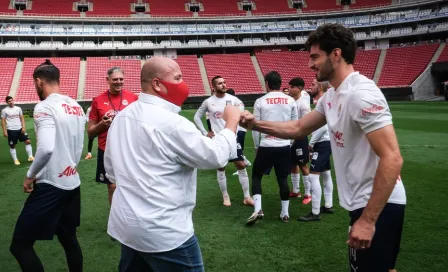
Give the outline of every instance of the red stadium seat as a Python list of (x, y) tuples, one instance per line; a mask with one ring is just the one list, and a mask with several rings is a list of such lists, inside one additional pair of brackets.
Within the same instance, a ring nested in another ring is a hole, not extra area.
[(442, 52), (437, 61), (438, 62), (448, 62), (448, 46), (445, 45), (445, 46)]
[(373, 79), (378, 62), (381, 51), (382, 50), (358, 50), (356, 56), (354, 66), (355, 70), (358, 71), (370, 79)]
[(190, 92), (190, 96), (201, 96), (205, 95), (204, 86), (202, 80), (199, 66), (198, 61), (196, 55), (186, 55), (182, 56), (178, 56), (176, 60), (180, 67), (183, 75), (182, 77), (189, 87)]
[(16, 70), (17, 59), (15, 58), (1, 58), (1, 62), (2, 64), (0, 67), (0, 73), (2, 76), (2, 83), (0, 86), (0, 103), (5, 103), (4, 98), (9, 95), (10, 90), (12, 81), (14, 76), (15, 68)]

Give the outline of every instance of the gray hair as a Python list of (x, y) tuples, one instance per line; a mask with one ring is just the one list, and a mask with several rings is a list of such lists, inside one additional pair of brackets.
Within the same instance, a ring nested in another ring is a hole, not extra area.
[(118, 72), (123, 74), (124, 76), (124, 74), (123, 70), (119, 67), (117, 66), (113, 66), (115, 67), (110, 67), (112, 68), (108, 69), (107, 74), (109, 78), (113, 73), (114, 73)]
[(318, 82), (320, 86), (321, 87), (323, 92), (326, 92), (329, 88), (330, 86), (329, 81), (321, 81), (323, 82)]

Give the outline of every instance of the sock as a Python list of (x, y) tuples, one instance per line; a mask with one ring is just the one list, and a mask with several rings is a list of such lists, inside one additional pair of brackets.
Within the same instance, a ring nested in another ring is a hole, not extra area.
[(13, 149), (10, 148), (10, 153), (14, 161), (19, 160), (17, 158), (16, 149), (15, 148)]
[(311, 195), (310, 189), (311, 191), (311, 185), (309, 180), (309, 176), (307, 175), (308, 176), (303, 175), (303, 181), (305, 189), (305, 195)]
[(33, 155), (32, 152), (32, 145), (30, 144), (26, 145), (25, 144), (25, 148), (29, 158), (30, 157)]
[(226, 178), (225, 171), (217, 171), (217, 178), (219, 186), (221, 190), (223, 196), (228, 196), (227, 189), (227, 183)]
[(282, 200), (281, 203), (282, 208), (281, 215), (285, 215), (289, 216), (289, 200)]
[(322, 190), (319, 179), (319, 175), (315, 174), (310, 174), (309, 176), (309, 180), (311, 185), (312, 191), (312, 213), (316, 215), (320, 214), (320, 206), (322, 194)]
[(91, 155), (91, 152), (88, 152), (88, 155)]
[(323, 179), (324, 193), (325, 203), (325, 207), (330, 208), (333, 206), (333, 183), (330, 170), (328, 170), (322, 173), (321, 174)]
[(300, 189), (300, 173), (298, 174), (291, 174), (291, 177), (293, 189), (293, 193), (299, 193)]
[(255, 194), (254, 196), (253, 194), (254, 204), (254, 212), (257, 213), (261, 210), (261, 195), (259, 194)]
[(249, 180), (248, 175), (246, 169), (242, 169), (244, 170), (238, 170), (238, 173), (239, 181), (242, 187), (245, 199), (247, 197), (250, 197), (249, 186)]
[(251, 164), (250, 163), (250, 162), (243, 154), (243, 157), (245, 165)]

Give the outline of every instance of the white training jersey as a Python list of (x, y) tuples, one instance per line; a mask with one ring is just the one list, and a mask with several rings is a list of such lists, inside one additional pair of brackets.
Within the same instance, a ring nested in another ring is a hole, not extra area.
[[(326, 125), (323, 126), (313, 132), (310, 140), (309, 143), (309, 144), (312, 148), (316, 143), (321, 142), (330, 141), (330, 136), (328, 130), (328, 126)], [(317, 101), (318, 104), (321, 99), (320, 97)]]
[(244, 111), (244, 105), (242, 101), (236, 97), (229, 94), (225, 94), (223, 98), (219, 98), (214, 95), (206, 99), (199, 108), (195, 114), (194, 121), (199, 130), (205, 135), (208, 133), (204, 127), (201, 119), (207, 111), (209, 114), (209, 118), (211, 125), (211, 127), (215, 134), (219, 133), (220, 131), (224, 129), (226, 123), (222, 118), (223, 113), (224, 109), (227, 105), (231, 105), (239, 107), (241, 111)]
[[(51, 158), (47, 161), (45, 166), (36, 174), (37, 183), (47, 183), (56, 187), (67, 190), (72, 190), (80, 185), (80, 180), (77, 168), (82, 153), (83, 147), (85, 127), (85, 115), (81, 106), (73, 98), (59, 94), (52, 94), (36, 105), (34, 111), (34, 119), (37, 134), (41, 129), (50, 128), (55, 128), (55, 146)], [(36, 152), (36, 160), (40, 144), (47, 139), (38, 138), (38, 149)]]
[(86, 118), (86, 122), (88, 123), (91, 110), (91, 107), (89, 107), (86, 111), (86, 115), (85, 113)]
[(6, 119), (6, 122), (7, 130), (20, 130), (22, 127), (21, 121), (20, 117), (23, 115), (22, 110), (21, 108), (17, 106), (11, 107), (7, 106), (6, 108), (2, 109), (1, 113), (1, 117)]
[(296, 101), (298, 113), (298, 119), (300, 119), (304, 117), (307, 114), (311, 112), (310, 99), (310, 98), (309, 94), (305, 91), (301, 91), (301, 97), (297, 100)]
[[(353, 72), (344, 80), (336, 91), (332, 88), (327, 91), (316, 106), (316, 110), (325, 116), (330, 133), (330, 138), (335, 167), (338, 192), (341, 206), (350, 211), (365, 207), (370, 198), (378, 165), (379, 159), (371, 147), (366, 134), (382, 128), (392, 124), (392, 117), (387, 103), (383, 94), (373, 81), (357, 72)], [(397, 177), (397, 182), (388, 202), (398, 204), (406, 204), (406, 196), (404, 187), (400, 177)]]
[[(257, 120), (280, 122), (294, 120), (298, 119), (297, 107), (294, 99), (280, 91), (273, 91), (257, 99), (254, 105), (254, 115)], [(255, 148), (262, 147), (281, 147), (290, 145), (290, 140), (278, 138), (267, 134), (261, 133), (261, 137), (259, 132), (253, 131), (253, 137)]]

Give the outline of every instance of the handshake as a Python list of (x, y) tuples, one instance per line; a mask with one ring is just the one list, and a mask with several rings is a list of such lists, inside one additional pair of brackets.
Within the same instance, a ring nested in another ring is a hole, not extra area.
[(249, 111), (245, 110), (242, 114), (239, 108), (234, 106), (226, 106), (222, 117), (226, 122), (226, 127), (236, 127), (239, 125), (247, 129), (253, 129), (253, 128), (255, 124), (255, 118)]

